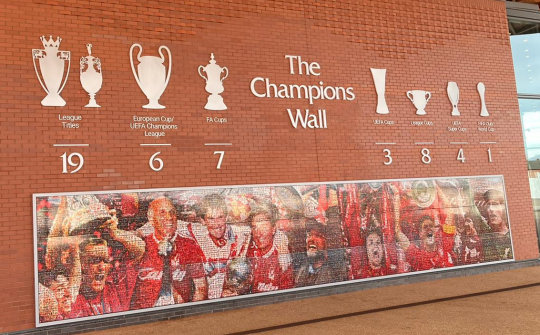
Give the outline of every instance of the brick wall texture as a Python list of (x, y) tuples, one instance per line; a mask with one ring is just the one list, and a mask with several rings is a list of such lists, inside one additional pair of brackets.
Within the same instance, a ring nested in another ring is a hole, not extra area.
[[(239, 1), (80, 1), (24, 0), (0, 2), (0, 171), (0, 199), (2, 240), (0, 246), (0, 332), (35, 328), (34, 301), (32, 193), (44, 193), (224, 185), (262, 184), (455, 176), (504, 175), (516, 260), (538, 258), (537, 240), (527, 176), (527, 171), (504, 2), (489, 0), (447, 0)], [(67, 102), (66, 107), (44, 107), (39, 103), (45, 95), (33, 70), (31, 49), (42, 49), (41, 35), (62, 37), (60, 50), (71, 50), (71, 71), (62, 96)], [(140, 107), (147, 102), (131, 73), (128, 51), (133, 42), (143, 45), (143, 55), (156, 55), (159, 45), (167, 45), (172, 53), (172, 74), (167, 88), (160, 100), (165, 110), (145, 110)], [(304, 99), (257, 98), (249, 91), (252, 78), (261, 76), (277, 83), (338, 86), (354, 88), (355, 101), (317, 100), (311, 105)], [(197, 66), (207, 64), (212, 51), (218, 63), (231, 71), (222, 94), (228, 109), (224, 111), (207, 111), (203, 79), (197, 73)], [(87, 55), (85, 44), (93, 43), (93, 54), (102, 59), (103, 85), (97, 96), (101, 109), (83, 108), (89, 99), (79, 81), (79, 58)], [(164, 139), (144, 137), (144, 131), (129, 128), (134, 115), (175, 117), (178, 130), (167, 130)], [(328, 129), (293, 128), (286, 109), (326, 109)], [(377, 99), (370, 68), (387, 68), (386, 97), (391, 114), (379, 118), (375, 112)], [(448, 80), (457, 82), (460, 88), (461, 125), (467, 132), (451, 132), (446, 129), (454, 120), (446, 91)], [(320, 76), (292, 75), (285, 55), (301, 56), (303, 60), (320, 64)], [(432, 92), (425, 117), (420, 118), (405, 93), (413, 88)], [(80, 152), (85, 158), (84, 167), (77, 173), (62, 174), (62, 153)], [(485, 82), (489, 118), (479, 118), (480, 100), (476, 88), (477, 82)], [(221, 169), (217, 170), (215, 148), (204, 144), (229, 142)], [(63, 128), (58, 115), (82, 115), (79, 129)], [(156, 173), (148, 167), (149, 156), (160, 150), (165, 168)], [(385, 166), (381, 142), (392, 142), (393, 164)], [(425, 146), (431, 150), (432, 164), (422, 164), (420, 149)], [(478, 132), (478, 121), (491, 121), (494, 132)], [(76, 148), (54, 147), (57, 143), (88, 143), (89, 147)], [(227, 118), (227, 124), (207, 123), (207, 117)], [(140, 143), (170, 143), (171, 147), (141, 147)], [(431, 120), (434, 126), (413, 126), (415, 120)], [(455, 160), (459, 147), (465, 150), (466, 162)], [(396, 121), (392, 126), (373, 124), (376, 119)], [(491, 147), (493, 162), (488, 163), (487, 148)], [(434, 142), (426, 146), (415, 142)], [(459, 146), (450, 142), (468, 142)]]

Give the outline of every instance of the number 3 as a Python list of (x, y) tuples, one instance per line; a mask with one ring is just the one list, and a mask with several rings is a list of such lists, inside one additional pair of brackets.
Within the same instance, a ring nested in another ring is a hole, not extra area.
[(385, 153), (385, 156), (383, 156), (389, 160), (383, 162), (385, 166), (386, 165), (391, 165), (393, 161), (393, 160), (391, 156), (391, 151), (389, 149), (385, 149), (384, 148), (383, 153)]

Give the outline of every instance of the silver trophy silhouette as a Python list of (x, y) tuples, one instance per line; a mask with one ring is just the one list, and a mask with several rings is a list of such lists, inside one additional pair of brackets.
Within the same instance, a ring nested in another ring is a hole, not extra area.
[[(205, 90), (211, 94), (208, 98), (207, 103), (204, 108), (208, 110), (225, 110), (228, 108), (224, 103), (223, 98), (219, 94), (223, 92), (224, 88), (222, 82), (227, 78), (229, 73), (227, 67), (222, 67), (216, 64), (213, 53), (211, 53), (211, 59), (207, 65), (203, 67), (202, 65), (198, 67), (198, 73), (206, 82)], [(225, 74), (221, 79), (221, 75), (224, 71)], [(206, 76), (202, 73), (206, 73)]]
[[(159, 99), (165, 90), (169, 82), (172, 65), (172, 60), (171, 53), (168, 47), (164, 46), (160, 46), (158, 50), (161, 57), (151, 56), (145, 56), (141, 57), (142, 47), (140, 44), (136, 43), (130, 47), (130, 59), (132, 71), (136, 81), (139, 86), (150, 102), (142, 107), (144, 108), (151, 109), (163, 109), (166, 107), (158, 103)], [(135, 47), (140, 48), (136, 58), (140, 62), (137, 66), (137, 71), (135, 68), (133, 61), (133, 51)], [(165, 58), (162, 52), (163, 49), (167, 51), (168, 55), (168, 71), (163, 64)]]
[(89, 95), (90, 97), (88, 104), (84, 107), (92, 107), (96, 108), (101, 106), (96, 103), (95, 97), (96, 93), (101, 89), (102, 85), (102, 76), (101, 63), (99, 58), (92, 56), (92, 44), (87, 44), (88, 56), (84, 57), (81, 57), (80, 64), (80, 81), (83, 88)]
[(481, 111), (480, 116), (485, 117), (489, 117), (490, 115), (487, 109), (485, 99), (485, 87), (484, 83), (481, 82), (477, 84), (477, 89), (479, 93), (481, 101)]
[[(62, 40), (59, 36), (55, 42), (50, 35), (48, 42), (44, 36), (39, 37), (43, 43), (44, 49), (33, 49), (32, 52), (34, 68), (38, 79), (42, 87), (48, 95), (40, 102), (44, 106), (65, 106), (66, 102), (60, 95), (68, 79), (70, 64), (70, 51), (62, 51), (58, 50), (60, 44)], [(62, 82), (65, 65), (67, 60), (67, 68), (65, 78)], [(36, 60), (39, 60), (39, 67), (40, 71), (38, 71)]]
[(427, 91), (419, 90), (413, 90), (407, 92), (407, 96), (411, 101), (413, 104), (417, 109), (416, 115), (425, 115), (427, 114), (425, 110), (425, 108), (427, 104), (431, 97), (431, 93)]
[(454, 116), (460, 116), (460, 113), (458, 109), (459, 97), (459, 90), (458, 86), (456, 82), (448, 82), (447, 89), (448, 98), (452, 104), (453, 108), (451, 115)]
[(373, 78), (378, 98), (377, 106), (376, 111), (377, 114), (389, 114), (389, 110), (385, 98), (385, 85), (386, 69), (380, 69), (370, 68)]

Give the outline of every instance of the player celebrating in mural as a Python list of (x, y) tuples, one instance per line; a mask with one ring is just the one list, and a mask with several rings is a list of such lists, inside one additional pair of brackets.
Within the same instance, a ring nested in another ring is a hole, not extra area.
[(324, 226), (313, 219), (308, 219), (307, 226), (308, 232), (306, 241), (307, 251), (307, 260), (305, 264), (301, 266), (296, 277), (295, 282), (297, 287), (324, 284), (339, 281), (334, 273), (328, 263), (326, 236), (325, 235)]
[(280, 254), (276, 247), (274, 238), (276, 233), (277, 208), (268, 202), (259, 201), (251, 211), (248, 221), (251, 226), (253, 239), (248, 250), (247, 255), (251, 262), (251, 266), (253, 274), (253, 279), (252, 292), (254, 293), (292, 288), (293, 286), (293, 273), (290, 256), (289, 254)]
[(451, 251), (445, 251), (443, 248), (439, 222), (435, 215), (430, 215), (424, 211), (422, 211), (423, 214), (417, 222), (417, 226), (419, 241), (419, 245), (410, 242), (406, 235), (401, 231), (400, 224), (396, 224), (396, 240), (401, 249), (406, 252), (406, 258), (413, 271), (420, 271), (454, 266), (454, 256)]
[(207, 288), (203, 265), (203, 255), (201, 250), (194, 240), (180, 236), (178, 230), (176, 209), (170, 200), (165, 197), (160, 197), (150, 203), (148, 211), (148, 223), (138, 230), (139, 235), (143, 237), (146, 245), (146, 249), (139, 266), (137, 282), (131, 306), (134, 309), (162, 306), (190, 301), (206, 300)]
[(510, 235), (510, 231), (507, 224), (504, 195), (503, 192), (493, 189), (492, 189), (485, 192), (483, 196), (486, 204), (487, 224), (488, 222), (489, 227), (488, 231), (483, 235), (484, 251), (486, 261), (493, 261), (511, 259), (512, 257), (512, 248)]
[(184, 227), (187, 231), (185, 233), (194, 238), (202, 250), (205, 260), (204, 266), (208, 283), (208, 298), (213, 299), (222, 297), (228, 262), (236, 257), (245, 257), (250, 239), (250, 228), (227, 224), (227, 207), (224, 198), (218, 194), (211, 194), (206, 196), (201, 200), (200, 207), (200, 213), (201, 223), (189, 223)]

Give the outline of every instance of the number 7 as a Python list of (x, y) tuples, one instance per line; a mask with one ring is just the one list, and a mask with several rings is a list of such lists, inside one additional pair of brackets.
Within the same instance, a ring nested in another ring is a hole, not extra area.
[(216, 151), (212, 154), (216, 155), (214, 154), (220, 154), (220, 155), (217, 165), (216, 169), (221, 169), (221, 165), (224, 157), (225, 151)]

